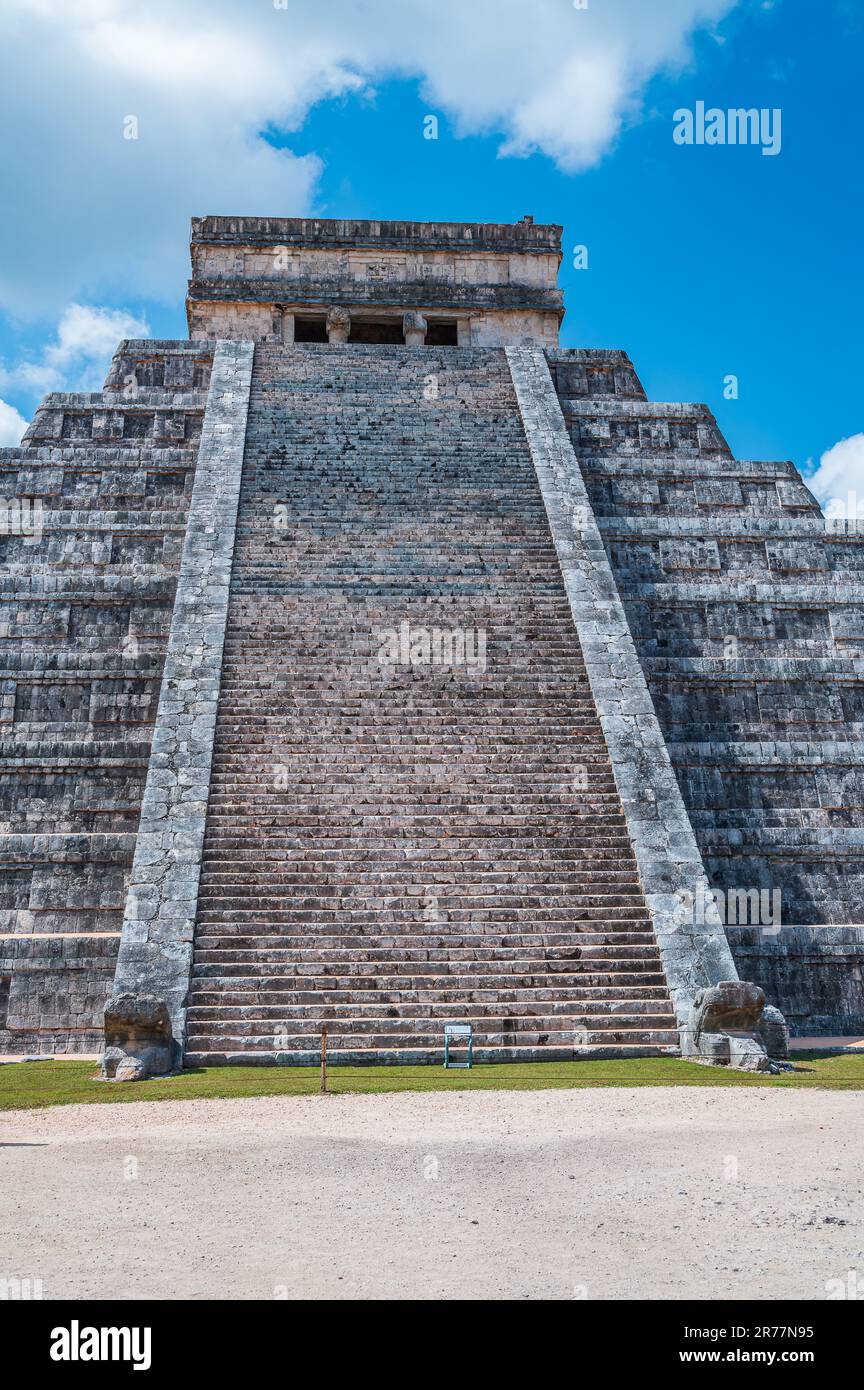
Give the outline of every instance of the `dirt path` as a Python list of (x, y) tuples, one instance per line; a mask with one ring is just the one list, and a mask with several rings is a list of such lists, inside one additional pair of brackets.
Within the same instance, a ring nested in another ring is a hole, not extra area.
[(45, 1297), (271, 1298), (276, 1297), (397, 1298), (826, 1298), (826, 1283), (855, 1271), (864, 1284), (864, 1108), (860, 1094), (812, 1091), (649, 1089), (282, 1098), (65, 1107), (39, 1112), (7, 1112), (0, 1120), (0, 1277), (41, 1278)]

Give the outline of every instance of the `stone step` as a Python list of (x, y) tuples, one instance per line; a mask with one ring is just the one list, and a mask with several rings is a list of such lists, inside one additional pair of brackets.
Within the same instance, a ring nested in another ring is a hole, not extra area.
[(664, 984), (615, 986), (609, 984), (582, 986), (566, 982), (565, 977), (523, 977), (479, 976), (467, 973), (459, 976), (418, 976), (361, 977), (354, 983), (348, 975), (322, 984), (320, 976), (315, 986), (308, 977), (290, 982), (268, 980), (267, 985), (217, 976), (199, 978), (195, 1009), (204, 1011), (212, 1007), (318, 1006), (326, 1004), (346, 1011), (347, 1006), (427, 1002), (431, 1005), (475, 1001), (480, 1004), (529, 1003), (534, 1000), (595, 1004), (602, 1012), (622, 1007), (624, 1012), (641, 1012), (637, 1004), (654, 1001), (666, 1002)]
[[(275, 884), (267, 893), (260, 884), (252, 883), (243, 891), (209, 890), (198, 898), (206, 914), (224, 913), (238, 920), (258, 917), (263, 908), (277, 920), (290, 920), (299, 913), (305, 918), (311, 910), (322, 916), (364, 917), (371, 914), (401, 911), (411, 920), (423, 909), (431, 895), (428, 891), (412, 886), (385, 893), (339, 890), (320, 885), (292, 893), (287, 907), (284, 887)], [(480, 893), (447, 891), (439, 886), (434, 893), (434, 909), (446, 915), (497, 912), (519, 921), (538, 913), (573, 914), (575, 920), (598, 916), (607, 921), (645, 918), (645, 903), (640, 891), (621, 891), (599, 894), (558, 891), (528, 891), (519, 884), (499, 886), (494, 892)]]
[(202, 999), (216, 986), (240, 990), (346, 989), (385, 988), (524, 988), (553, 987), (600, 990), (612, 998), (623, 990), (664, 987), (659, 963), (620, 957), (613, 963), (594, 962), (512, 959), (463, 961), (456, 959), (432, 960), (369, 959), (337, 960), (333, 961), (309, 959), (286, 961), (251, 960), (246, 962), (225, 958), (225, 953), (196, 953), (196, 976)]
[(318, 923), (401, 922), (408, 924), (421, 920), (453, 923), (490, 922), (522, 923), (566, 919), (575, 924), (600, 920), (604, 923), (646, 923), (644, 902), (636, 897), (629, 899), (624, 895), (613, 895), (603, 898), (556, 894), (527, 896), (520, 893), (450, 897), (445, 892), (423, 897), (401, 894), (385, 897), (338, 894), (317, 887), (306, 897), (293, 896), (291, 909), (284, 908), (285, 893), (274, 889), (269, 896), (263, 894), (228, 897), (210, 892), (198, 900), (201, 923), (226, 917), (235, 923), (268, 921), (272, 924), (314, 921)]
[[(441, 352), (439, 366), (403, 350), (300, 352), (257, 345), (198, 907), (189, 1018), (189, 1060), (316, 1060), (319, 1027), (327, 1021), (334, 1058), (439, 1060), (442, 1020), (473, 1018), (480, 1052), (499, 1061), (517, 1056), (630, 1055), (676, 1048), (677, 1032), (624, 818), (503, 353)], [(380, 635), (406, 620), (415, 626), (483, 629), (487, 643), (485, 669), (379, 666)], [(289, 520), (280, 535), (272, 526), (275, 503), (284, 502)], [(439, 373), (439, 400), (423, 398), (428, 371)]]
[[(581, 870), (545, 872), (522, 869), (517, 873), (504, 869), (495, 869), (465, 877), (464, 888), (465, 893), (486, 893), (499, 888), (506, 891), (516, 884), (532, 887), (539, 885), (553, 893), (561, 890), (578, 891), (581, 887), (596, 888), (597, 893), (629, 893), (631, 889), (638, 889), (638, 878), (635, 870), (628, 874), (621, 870), (591, 868)], [(360, 891), (368, 885), (382, 892), (403, 887), (416, 892), (417, 880), (415, 876), (407, 882), (404, 873), (379, 868), (364, 874), (359, 866), (353, 869), (331, 870), (325, 874), (319, 870), (316, 876), (316, 887), (325, 894), (334, 894), (348, 888)], [(237, 890), (251, 889), (255, 882), (248, 873), (236, 868), (220, 868), (215, 865), (207, 874), (210, 881), (208, 892), (230, 894)], [(309, 885), (308, 870), (301, 861), (292, 869), (267, 868), (267, 885), (275, 890), (289, 891)], [(453, 882), (451, 873), (428, 866), (422, 876), (421, 894), (428, 893), (431, 884), (441, 895), (463, 890)]]
[[(429, 922), (419, 914), (401, 922), (376, 916), (366, 923), (352, 919), (346, 923), (344, 931), (335, 933), (333, 921), (319, 921), (312, 917), (289, 920), (281, 924), (268, 920), (253, 921), (223, 920), (200, 916), (198, 942), (211, 938), (247, 941), (258, 950), (265, 940), (280, 941), (293, 938), (309, 945), (324, 939), (338, 941), (344, 944), (406, 939), (423, 944), (438, 944), (450, 951), (465, 945), (467, 932), (478, 943), (534, 940), (539, 944), (569, 945), (573, 950), (584, 949), (589, 943), (609, 945), (650, 942), (653, 935), (648, 920), (625, 920), (605, 924), (588, 917), (581, 928), (571, 922), (541, 921), (547, 930), (543, 935), (522, 929), (539, 923), (535, 915), (525, 924), (512, 923), (504, 913), (501, 921), (435, 922), (435, 938), (422, 930)], [(404, 929), (416, 924), (417, 931), (405, 938)]]
[[(654, 1057), (678, 1054), (678, 1043), (658, 1044), (610, 1043), (606, 1040), (601, 1043), (543, 1043), (532, 1046), (506, 1044), (474, 1046), (473, 1057), (476, 1064), (496, 1064)], [(253, 1065), (267, 1066), (290, 1065), (319, 1066), (320, 1048), (294, 1048), (290, 1053), (270, 1047), (249, 1048), (246, 1044), (234, 1050), (222, 1050), (218, 1040), (209, 1039), (216, 1046), (202, 1048), (200, 1042), (186, 1052), (186, 1065), (190, 1067)], [(441, 1065), (443, 1061), (443, 1038), (437, 1046), (381, 1047), (355, 1046), (350, 1048), (328, 1045), (328, 1058), (331, 1066), (398, 1065)], [(464, 1051), (452, 1055), (463, 1058)]]
[[(475, 1030), (475, 1045), (482, 1047), (506, 1047), (509, 1043), (525, 1047), (568, 1047), (597, 1045), (611, 1047), (622, 1045), (676, 1048), (679, 1042), (677, 1030), (661, 1027), (581, 1028), (571, 1020), (562, 1028), (560, 1019), (534, 1020), (531, 1027), (491, 1027)], [(274, 1041), (274, 1032), (239, 1032), (233, 1025), (224, 1029), (220, 1026), (211, 1031), (195, 1031), (187, 1034), (187, 1047), (193, 1056), (202, 1051), (285, 1051), (318, 1051), (320, 1029), (303, 1032), (278, 1031), (278, 1042)], [(443, 1020), (434, 1020), (426, 1031), (418, 1026), (423, 1020), (410, 1020), (411, 1026), (403, 1029), (360, 1028), (352, 1024), (350, 1029), (338, 1030), (328, 1023), (328, 1042), (335, 1050), (362, 1047), (376, 1050), (397, 1047), (408, 1048), (430, 1044), (432, 1039), (440, 1040), (439, 1045), (443, 1045)]]
[(621, 1026), (640, 1026), (645, 1020), (656, 1026), (674, 1026), (674, 1015), (662, 1000), (623, 1001), (570, 999), (563, 990), (560, 997), (545, 998), (535, 993), (521, 1001), (447, 998), (437, 1002), (424, 996), (417, 1000), (401, 998), (396, 1002), (378, 997), (366, 1003), (352, 998), (345, 1006), (327, 997), (313, 1004), (282, 1000), (270, 1005), (256, 1001), (236, 1004), (210, 997), (189, 1007), (189, 1028), (198, 1028), (214, 1022), (233, 1028), (256, 1029), (269, 1021), (289, 1020), (302, 1032), (309, 1023), (334, 1021), (360, 1028), (372, 1023), (384, 1029), (393, 1021), (423, 1022), (450, 1016), (455, 1020), (465, 1018), (479, 1021), (500, 1018), (503, 1013), (516, 1020), (533, 1020), (537, 1018), (575, 1018), (575, 1026), (608, 1027), (611, 1022)]
[(504, 940), (496, 933), (466, 939), (454, 934), (452, 942), (440, 934), (433, 938), (421, 934), (388, 938), (375, 933), (363, 938), (304, 932), (303, 936), (268, 934), (235, 936), (223, 931), (212, 933), (202, 932), (196, 938), (196, 959), (209, 959), (215, 951), (236, 959), (279, 960), (281, 955), (316, 960), (388, 959), (451, 960), (455, 963), (497, 959), (574, 960), (609, 957), (612, 961), (621, 957), (630, 960), (660, 958), (651, 934), (634, 932), (601, 933), (589, 931), (577, 937), (571, 932), (528, 937), (516, 933)]

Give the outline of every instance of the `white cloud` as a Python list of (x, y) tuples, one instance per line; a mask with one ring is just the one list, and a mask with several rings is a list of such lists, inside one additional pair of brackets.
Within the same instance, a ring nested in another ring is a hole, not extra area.
[[(582, 11), (561, 0), (378, 0), (371, 6), (352, 0), (289, 0), (282, 10), (263, 0), (152, 0), (144, 7), (121, 0), (4, 0), (0, 10), (0, 50), (9, 72), (0, 86), (0, 124), (6, 132), (0, 157), (0, 186), (15, 191), (14, 213), (0, 221), (0, 304), (19, 316), (54, 313), (71, 299), (119, 292), (172, 300), (185, 280), (188, 217), (205, 213), (298, 214), (311, 210), (321, 166), (317, 157), (275, 148), (260, 137), (263, 129), (299, 130), (310, 108), (322, 98), (367, 91), (393, 75), (418, 80), (429, 108), (448, 115), (460, 134), (497, 132), (503, 155), (521, 156), (538, 150), (572, 172), (595, 164), (638, 111), (641, 94), (651, 74), (687, 62), (691, 33), (723, 17), (739, 0), (604, 0)], [(124, 118), (138, 119), (138, 140), (123, 139)]]
[(71, 389), (87, 391), (101, 389), (111, 357), (120, 339), (146, 337), (150, 333), (147, 321), (122, 310), (89, 306), (73, 303), (65, 310), (58, 324), (56, 341), (45, 347), (38, 361), (25, 360), (8, 370), (0, 363), (0, 383), (4, 388), (12, 386), (39, 396), (49, 391)]
[(58, 327), (57, 342), (46, 349), (46, 362), (59, 369), (64, 369), (82, 358), (100, 360), (111, 355), (119, 339), (145, 337), (150, 332), (146, 321), (135, 317), (126, 311), (81, 305), (74, 302), (63, 314)]
[(830, 517), (864, 518), (864, 433), (859, 433), (839, 441), (822, 455), (818, 467), (813, 474), (806, 477), (806, 482), (821, 504), (826, 515)]
[(0, 447), (18, 446), (29, 422), (11, 405), (0, 399)]

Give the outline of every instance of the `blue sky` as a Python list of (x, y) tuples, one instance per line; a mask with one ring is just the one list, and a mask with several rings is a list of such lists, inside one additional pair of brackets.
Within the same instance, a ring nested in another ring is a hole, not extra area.
[[(27, 419), (46, 385), (95, 385), (110, 341), (138, 321), (156, 336), (184, 336), (185, 246), (189, 216), (212, 211), (511, 221), (525, 214), (564, 225), (565, 346), (624, 347), (654, 399), (706, 401), (739, 457), (793, 459), (801, 468), (864, 429), (862, 405), (862, 286), (861, 67), (864, 48), (864, 4), (847, 0), (778, 0), (774, 3), (666, 0), (667, 8), (643, 4), (669, 32), (636, 31), (626, 0), (589, 0), (589, 13), (576, 13), (568, 0), (542, 0), (551, 43), (565, 31), (578, 64), (583, 24), (595, 25), (586, 60), (599, 72), (624, 31), (631, 46), (624, 76), (616, 73), (581, 108), (564, 88), (593, 80), (576, 66), (545, 85), (543, 38), (525, 30), (523, 66), (517, 28), (508, 47), (506, 30), (532, 9), (501, 2), (502, 32), (488, 52), (481, 34), (454, 32), (428, 62), (413, 49), (405, 15), (415, 3), (420, 24), (427, 0), (399, 0), (406, 36), (369, 33), (386, 25), (391, 0), (344, 1), (345, 15), (367, 26), (351, 48), (343, 36), (325, 60), (319, 54), (328, 33), (315, 31), (313, 57), (304, 52), (313, 21), (299, 12), (263, 13), (233, 36), (274, 46), (291, 96), (283, 101), (274, 71), (272, 104), (226, 97), (199, 129), (178, 91), (188, 79), (178, 66), (175, 89), (131, 61), (103, 14), (96, 77), (67, 94), (66, 120), (82, 115), (78, 173), (54, 212), (61, 237), (68, 210), (70, 262), (43, 273), (27, 257), (43, 236), (43, 206), (25, 183), (49, 176), (58, 138), (36, 118), (5, 129), (18, 150), (5, 179), (12, 213), (3, 252), (25, 263), (25, 276), (0, 299), (0, 397)], [(774, 158), (750, 146), (678, 146), (673, 141), (673, 112), (701, 101), (711, 106), (782, 109), (782, 150)], [(141, 144), (104, 147), (103, 121), (141, 110)], [(78, 26), (70, 39), (96, 52), (90, 12), (113, 6), (78, 0)], [(864, 447), (846, 450), (837, 489), (864, 483)], [(21, 45), (44, 40), (25, 0), (11, 0)], [(222, 165), (214, 138), (226, 145), (243, 122), (242, 145), (253, 166), (241, 177), (227, 147)], [(106, 204), (105, 182), (129, 212), (128, 233)], [(247, 5), (219, 7), (228, 40)], [(71, 303), (93, 309), (102, 319), (64, 321)], [(423, 117), (439, 117), (439, 139), (423, 139)], [(589, 269), (573, 268), (575, 245), (588, 246)], [(164, 118), (163, 151), (143, 145)], [(738, 377), (738, 400), (723, 399), (724, 377)], [(166, 193), (171, 141), (178, 146), (177, 170)], [(147, 210), (148, 179), (163, 212)], [(460, 43), (474, 67), (473, 76), (460, 68)], [(95, 208), (90, 224), (74, 198)], [(233, 123), (227, 135), (211, 129), (220, 120)]]

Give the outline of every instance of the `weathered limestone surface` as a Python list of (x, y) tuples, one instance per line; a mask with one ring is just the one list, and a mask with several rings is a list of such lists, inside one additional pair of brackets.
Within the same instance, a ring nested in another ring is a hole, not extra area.
[(101, 1059), (102, 1077), (119, 1081), (134, 1081), (168, 1073), (179, 1060), (173, 1043), (171, 1018), (164, 1001), (140, 992), (113, 995), (106, 1004), (104, 1017), (105, 1031), (105, 1049)]
[(688, 920), (682, 909), (683, 893), (695, 898), (709, 890), (701, 858), (638, 659), (616, 585), (560, 409), (545, 356), (540, 349), (507, 348), (507, 356), (586, 667), (609, 751), (679, 1027), (686, 1028), (695, 996), (706, 987), (738, 977), (718, 913), (709, 903), (702, 922)]
[(781, 1001), (784, 1014), (794, 1032), (811, 1036), (851, 1036), (861, 1033), (864, 995), (864, 928), (852, 926), (815, 925), (810, 927), (790, 925), (775, 933), (755, 927), (727, 927), (727, 934), (741, 972), (761, 985), (770, 999)]
[(23, 446), (49, 445), (66, 441), (139, 446), (145, 440), (153, 447), (174, 447), (196, 442), (200, 432), (204, 403), (204, 394), (180, 389), (175, 391), (157, 390), (150, 391), (130, 388), (129, 392), (109, 393), (50, 393), (43, 399), (22, 441)]
[(114, 995), (148, 995), (167, 1006), (171, 1021), (175, 1061), (182, 1057), (193, 934), (212, 756), (254, 349), (252, 343), (219, 342), (216, 347), (165, 663), (118, 958)]
[(330, 343), (344, 343), (348, 341), (351, 325), (350, 311), (338, 306), (329, 308), (326, 319), (326, 329)]
[(356, 317), (375, 320), (418, 311), (434, 323), (456, 319), (459, 346), (496, 347), (505, 343), (536, 342), (555, 348), (564, 304), (556, 282), (561, 259), (561, 227), (535, 225), (529, 217), (515, 224), (433, 223), (301, 219), (208, 217), (193, 220), (192, 268), (187, 308), (191, 336), (246, 338), (293, 342), (295, 313), (327, 313), (332, 306), (344, 306)]
[[(101, 1044), (103, 1004), (111, 988), (192, 480), (212, 343), (122, 342), (102, 393), (58, 395), (38, 413), (21, 447), (0, 450), (0, 495), (17, 509), (0, 526), (0, 1048), (7, 1052), (93, 1051)], [(15, 523), (21, 508), (39, 526), (29, 535)]]
[[(737, 980), (721, 982), (698, 992), (693, 1002), (688, 1026), (682, 1037), (682, 1053), (717, 1065), (728, 1065), (742, 1070), (764, 1072), (772, 1070), (772, 1064), (761, 1035), (765, 1003), (765, 994), (757, 985)], [(785, 1042), (785, 1033), (780, 1015), (778, 1035)]]
[(416, 346), (421, 347), (425, 345), (428, 323), (423, 314), (416, 311), (407, 311), (403, 316), (403, 329), (406, 346)]
[(561, 404), (665, 740), (712, 887), (725, 895), (743, 890), (781, 898), (780, 922), (726, 923), (739, 968), (783, 1008), (795, 1033), (843, 1034), (864, 1030), (864, 622), (864, 528), (826, 520), (792, 463), (735, 460), (705, 406), (648, 403), (624, 354), (606, 354), (606, 366), (591, 365), (592, 353), (555, 352), (549, 357)]
[[(795, 1033), (864, 1031), (864, 527), (828, 522), (791, 463), (736, 460), (705, 405), (649, 402), (626, 353), (558, 348), (560, 226), (204, 217), (193, 223), (190, 341), (130, 340), (120, 344), (102, 393), (55, 393), (42, 402), (20, 448), (0, 450), (0, 1045), (15, 1052), (95, 1049), (126, 920), (110, 1026), (149, 1058), (126, 1058), (129, 1076), (159, 1064), (164, 1009), (175, 1063), (182, 1041), (196, 899), (199, 925), (193, 1026), (201, 1055), (300, 1056), (323, 1019), (340, 1024), (346, 1057), (427, 1055), (443, 1014), (474, 1019), (488, 1055), (669, 1048), (698, 991), (744, 975), (784, 1010)], [(366, 664), (373, 615), (395, 626), (422, 611), (444, 627), (487, 628), (491, 664), (467, 691), (444, 677), (431, 700), (415, 671), (370, 684)], [(238, 618), (221, 650), (248, 400), (253, 401), (239, 546), (246, 569), (232, 583)], [(687, 920), (686, 900), (711, 887), (724, 899), (783, 900), (763, 923), (705, 902), (706, 926)], [(291, 793), (273, 811), (272, 732), (284, 741)], [(590, 781), (581, 806), (565, 788), (580, 749)], [(759, 1037), (782, 1035), (783, 1021), (766, 1005)], [(197, 881), (205, 811), (209, 808), (206, 885)], [(534, 463), (512, 388), (518, 382)], [(286, 521), (274, 534), (274, 505), (283, 501)]]
[[(256, 347), (188, 1010), (187, 1058), (192, 1064), (316, 1062), (323, 1023), (331, 1056), (342, 1062), (441, 1062), (444, 1021), (471, 1021), (478, 1061), (645, 1055), (678, 1050), (677, 1028), (506, 361), (503, 351), (347, 344)], [(380, 659), (383, 636), (404, 631), (456, 633), (465, 660), (399, 657)]]

